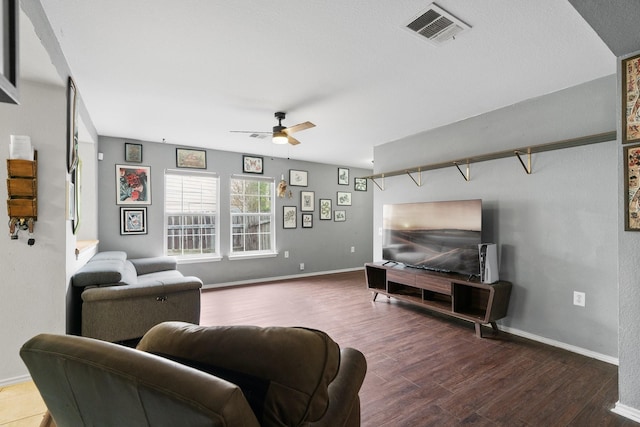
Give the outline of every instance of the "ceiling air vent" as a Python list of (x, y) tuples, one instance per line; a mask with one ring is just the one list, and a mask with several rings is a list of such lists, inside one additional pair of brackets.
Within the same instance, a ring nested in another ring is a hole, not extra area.
[(427, 10), (413, 18), (411, 22), (405, 27), (414, 33), (425, 38), (433, 44), (440, 45), (445, 42), (454, 38), (459, 34), (471, 28), (459, 19), (432, 3)]

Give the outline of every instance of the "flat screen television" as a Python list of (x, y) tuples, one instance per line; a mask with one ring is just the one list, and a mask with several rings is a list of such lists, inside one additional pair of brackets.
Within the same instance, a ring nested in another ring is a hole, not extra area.
[(452, 272), (468, 275), (479, 276), (480, 272), (478, 246), (482, 240), (482, 200), (473, 200), (445, 201), (398, 204), (387, 204), (383, 206), (383, 238), (382, 247), (384, 260), (403, 264), (407, 266), (443, 272)]

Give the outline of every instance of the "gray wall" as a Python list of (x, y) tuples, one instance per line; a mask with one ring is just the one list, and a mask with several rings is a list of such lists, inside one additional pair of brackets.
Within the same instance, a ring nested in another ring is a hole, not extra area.
[[(637, 259), (640, 252), (640, 233), (624, 231), (624, 197), (626, 196), (624, 186), (624, 171), (622, 162), (620, 162), (618, 177), (619, 186), (618, 191), (618, 220), (620, 224), (618, 228), (619, 278), (619, 357), (620, 361), (619, 370), (619, 403), (616, 408), (624, 411), (630, 409), (632, 415), (636, 421), (640, 420), (640, 369), (640, 328), (638, 303), (640, 302), (640, 264)], [(619, 143), (618, 150), (620, 159), (624, 159), (623, 146)], [(621, 104), (618, 104), (618, 117), (622, 118)], [(621, 73), (619, 69), (618, 74), (621, 88)], [(621, 136), (621, 127), (617, 130)], [(639, 51), (632, 54), (632, 56), (640, 53)], [(623, 96), (618, 91), (620, 98)]]
[[(274, 258), (228, 260), (230, 243), (229, 234), (229, 179), (231, 175), (242, 173), (242, 154), (222, 151), (207, 150), (207, 171), (219, 173), (220, 179), (220, 235), (221, 253), (225, 256), (222, 261), (182, 264), (178, 267), (183, 273), (200, 277), (206, 285), (231, 283), (286, 276), (361, 268), (365, 262), (371, 261), (373, 191), (370, 184), (367, 192), (357, 192), (353, 190), (353, 177), (370, 175), (370, 170), (350, 168), (350, 186), (337, 185), (337, 166), (278, 158), (264, 157), (264, 177), (274, 177), (278, 181), (283, 173), (288, 182), (289, 169), (308, 170), (308, 187), (289, 187), (293, 192), (293, 198), (276, 198), (276, 243), (279, 255)], [(123, 236), (119, 235), (120, 207), (116, 205), (115, 180), (115, 164), (124, 164), (124, 138), (100, 137), (98, 149), (104, 156), (103, 160), (98, 162), (99, 186), (99, 250), (126, 250), (130, 257), (161, 256), (163, 249), (163, 182), (165, 169), (176, 169), (175, 154), (176, 145), (139, 141), (134, 142), (143, 144), (143, 165), (151, 167), (152, 185), (152, 205), (148, 207), (148, 235), (135, 235)], [(316, 209), (313, 213), (313, 228), (301, 228), (301, 214), (298, 209), (298, 229), (282, 229), (282, 206), (300, 206), (300, 190), (315, 191)], [(337, 191), (352, 191), (352, 206), (345, 206), (347, 222), (319, 221), (317, 198), (329, 198), (333, 200), (333, 208), (337, 210), (336, 201)], [(300, 271), (300, 263), (305, 263), (305, 271)], [(284, 259), (284, 251), (289, 251), (289, 258)], [(349, 250), (355, 246), (355, 253)]]
[[(424, 185), (419, 188), (406, 176), (385, 178), (385, 191), (376, 190), (374, 198), (374, 259), (381, 259), (381, 239), (377, 232), (381, 224), (382, 206), (387, 203), (482, 198), (483, 202), (483, 240), (499, 243), (501, 278), (513, 282), (513, 287), (508, 317), (500, 322), (503, 327), (591, 352), (605, 360), (617, 358), (618, 298), (617, 280), (618, 180), (618, 142), (612, 141), (582, 147), (558, 150), (533, 155), (533, 174), (527, 175), (515, 156), (471, 165), (471, 182), (464, 181), (455, 167), (423, 173)], [(616, 129), (616, 76), (610, 76), (418, 135), (378, 147), (375, 151), (375, 169), (377, 173), (495, 151), (551, 142), (609, 131)], [(573, 306), (573, 290), (586, 292), (586, 308)]]
[[(68, 275), (65, 269), (72, 263), (74, 243), (68, 244), (73, 237), (69, 224), (65, 219), (66, 142), (66, 91), (62, 82), (59, 87), (21, 81), (20, 94), (20, 105), (0, 103), (0, 141), (3, 159), (8, 158), (10, 134), (29, 135), (34, 148), (38, 151), (38, 219), (35, 224), (34, 233), (35, 245), (27, 246), (28, 231), (20, 231), (18, 240), (9, 239), (8, 228), (4, 228), (0, 244), (0, 254), (2, 278), (0, 285), (0, 320), (1, 326), (0, 367), (0, 385), (27, 379), (27, 371), (18, 354), (19, 348), (30, 338), (39, 333), (65, 333), (65, 298)], [(0, 197), (3, 201), (7, 198), (6, 186), (2, 185)], [(3, 216), (7, 225), (8, 219), (3, 206)], [(2, 173), (6, 178), (6, 167)]]

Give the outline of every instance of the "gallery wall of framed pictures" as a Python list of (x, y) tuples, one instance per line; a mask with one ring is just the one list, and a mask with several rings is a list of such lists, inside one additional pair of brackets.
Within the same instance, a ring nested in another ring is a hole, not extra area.
[[(240, 154), (240, 159), (229, 175), (237, 174), (274, 176), (274, 199), (277, 205), (278, 226), (283, 230), (321, 229), (336, 223), (346, 222), (350, 219), (349, 210), (359, 203), (359, 193), (367, 192), (367, 179), (361, 178), (349, 168), (336, 166), (332, 170), (333, 179), (329, 179), (328, 164), (320, 173), (315, 166), (310, 169), (293, 167), (273, 169), (274, 159), (248, 154)], [(152, 165), (156, 163), (158, 149), (156, 145), (151, 146), (140, 141), (122, 140), (121, 151), (115, 166), (115, 205), (119, 207), (118, 224), (120, 236), (149, 235), (148, 225), (161, 219), (162, 206), (152, 207), (152, 183), (162, 184), (163, 168), (154, 177)], [(164, 169), (191, 169), (217, 173), (217, 155), (212, 166), (208, 157), (214, 151), (176, 146), (168, 146), (161, 151), (173, 150), (175, 154), (174, 164), (166, 164)], [(73, 102), (70, 102), (70, 126), (69, 139), (73, 148)], [(70, 95), (74, 94), (74, 85), (70, 82)], [(73, 151), (69, 150), (69, 160), (73, 163)], [(221, 188), (221, 197), (224, 197), (225, 189)], [(314, 224), (314, 219), (318, 220), (319, 224)], [(372, 200), (369, 195), (365, 200)], [(230, 164), (227, 160), (224, 165)]]

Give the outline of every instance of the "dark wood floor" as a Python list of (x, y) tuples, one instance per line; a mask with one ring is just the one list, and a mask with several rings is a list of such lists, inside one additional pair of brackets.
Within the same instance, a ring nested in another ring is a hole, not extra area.
[(363, 272), (352, 272), (224, 289), (203, 291), (202, 325), (248, 324), (262, 326), (306, 326), (326, 331), (341, 347), (354, 347), (363, 352), (367, 359), (368, 371), (360, 393), (362, 406), (362, 425), (374, 427), (393, 426), (452, 426), (463, 425), (486, 426), (632, 426), (639, 425), (609, 411), (617, 400), (617, 366), (504, 333), (493, 336), (489, 329), (484, 330), (485, 339), (475, 338), (473, 324), (434, 314), (419, 308), (380, 295), (375, 303), (365, 285)]

